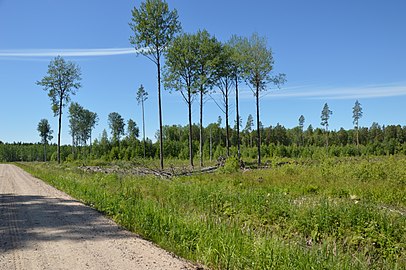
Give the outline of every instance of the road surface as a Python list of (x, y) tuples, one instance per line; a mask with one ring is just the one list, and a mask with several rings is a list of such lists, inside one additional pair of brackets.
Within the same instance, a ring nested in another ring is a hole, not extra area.
[(64, 193), (33, 177), (14, 165), (0, 165), (0, 270), (23, 269), (98, 269), (195, 269), (197, 268), (183, 260), (174, 257), (167, 252), (142, 239), (131, 233), (120, 228), (113, 222), (94, 210), (86, 206)]

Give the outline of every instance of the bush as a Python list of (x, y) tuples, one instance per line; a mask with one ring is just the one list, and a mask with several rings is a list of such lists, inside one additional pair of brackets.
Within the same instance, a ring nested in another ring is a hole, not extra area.
[(240, 168), (240, 163), (238, 159), (239, 158), (234, 157), (230, 157), (226, 159), (224, 166), (219, 169), (220, 172), (223, 173), (229, 173), (238, 172)]

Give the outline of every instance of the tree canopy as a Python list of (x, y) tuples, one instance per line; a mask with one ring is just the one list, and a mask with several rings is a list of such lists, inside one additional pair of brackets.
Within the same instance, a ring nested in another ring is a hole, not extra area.
[(47, 159), (46, 150), (46, 146), (51, 139), (52, 141), (53, 137), (52, 135), (53, 131), (47, 119), (41, 119), (39, 123), (38, 124), (37, 129), (39, 133), (41, 140), (44, 146), (44, 161), (48, 160)]
[(181, 25), (178, 19), (177, 9), (170, 11), (166, 1), (158, 0), (147, 0), (141, 3), (139, 8), (134, 7), (132, 14), (131, 23), (129, 23), (130, 27), (133, 32), (133, 36), (130, 37), (130, 42), (139, 53), (146, 56), (155, 63), (158, 64), (160, 57), (175, 36), (181, 29)]
[(69, 114), (70, 132), (72, 136), (73, 141), (72, 142), (74, 146), (80, 144), (84, 145), (90, 140), (91, 142), (91, 133), (93, 129), (97, 123), (98, 119), (97, 113), (92, 112), (86, 109), (74, 101), (69, 108)]
[(321, 115), (321, 125), (325, 127), (326, 131), (328, 131), (329, 121), (329, 119), (333, 112), (329, 109), (329, 107), (327, 103), (325, 103), (323, 107), (323, 109)]
[(134, 140), (138, 138), (139, 134), (139, 129), (135, 121), (131, 119), (129, 119), (127, 123), (127, 133), (128, 137), (130, 140)]
[(125, 129), (125, 125), (124, 120), (120, 114), (116, 112), (113, 112), (108, 115), (108, 121), (112, 136), (113, 141), (117, 143), (119, 143), (120, 139), (121, 136), (124, 135)]

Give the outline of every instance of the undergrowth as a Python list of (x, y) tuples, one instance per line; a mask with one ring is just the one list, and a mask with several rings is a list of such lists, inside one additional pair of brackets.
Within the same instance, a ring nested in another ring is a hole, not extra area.
[(203, 264), (213, 269), (406, 269), (406, 158), (402, 156), (391, 157), (344, 159), (330, 159), (320, 162), (286, 162), (268, 169), (218, 173), (175, 178), (170, 181), (149, 177), (141, 177), (116, 174), (86, 173), (69, 164), (58, 165), (54, 164), (27, 163), (19, 164), (22, 168), (107, 215), (123, 226), (151, 240), (178, 255)]

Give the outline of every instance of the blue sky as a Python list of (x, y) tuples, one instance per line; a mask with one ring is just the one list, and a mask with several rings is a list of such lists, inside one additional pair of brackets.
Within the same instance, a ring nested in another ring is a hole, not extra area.
[[(320, 126), (320, 115), (325, 101), (333, 112), (330, 121), (331, 129), (352, 128), (352, 108), (356, 99), (361, 102), (364, 112), (360, 125), (369, 126), (373, 123), (406, 125), (406, 37), (405, 33), (406, 19), (406, 2), (402, 0), (380, 1), (349, 1), (298, 0), (216, 1), (169, 0), (170, 9), (177, 8), (184, 32), (190, 33), (204, 28), (224, 42), (233, 34), (249, 36), (254, 32), (266, 37), (274, 55), (276, 73), (286, 73), (288, 81), (279, 91), (271, 87), (261, 100), (261, 120), (265, 126), (281, 124), (287, 127), (297, 126), (299, 116), (303, 114), (306, 120), (305, 125)], [(141, 127), (141, 108), (137, 105), (135, 94), (141, 83), (150, 94), (146, 106), (146, 120), (147, 136), (153, 138), (158, 126), (156, 68), (153, 63), (144, 57), (135, 55), (129, 42), (131, 10), (134, 6), (139, 6), (140, 1), (74, 0), (0, 0), (0, 140), (4, 142), (22, 141), (27, 142), (38, 142), (39, 138), (36, 128), (40, 118), (48, 118), (56, 136), (57, 118), (53, 116), (48, 95), (34, 83), (45, 75), (49, 61), (58, 53), (81, 66), (83, 86), (72, 99), (91, 111), (97, 112), (100, 119), (92, 137), (97, 138), (104, 129), (108, 129), (107, 116), (110, 112), (118, 112), (127, 120), (132, 117)], [(180, 95), (163, 90), (163, 122), (169, 125), (187, 123), (187, 108)], [(244, 126), (249, 113), (255, 116), (255, 102), (249, 88), (242, 84), (240, 108)], [(215, 122), (222, 113), (209, 98), (205, 104), (204, 124)], [(62, 131), (62, 143), (69, 143), (68, 120), (65, 112)], [(194, 102), (193, 121), (198, 122), (198, 104)], [(235, 112), (233, 102), (231, 110), (233, 120)]]

